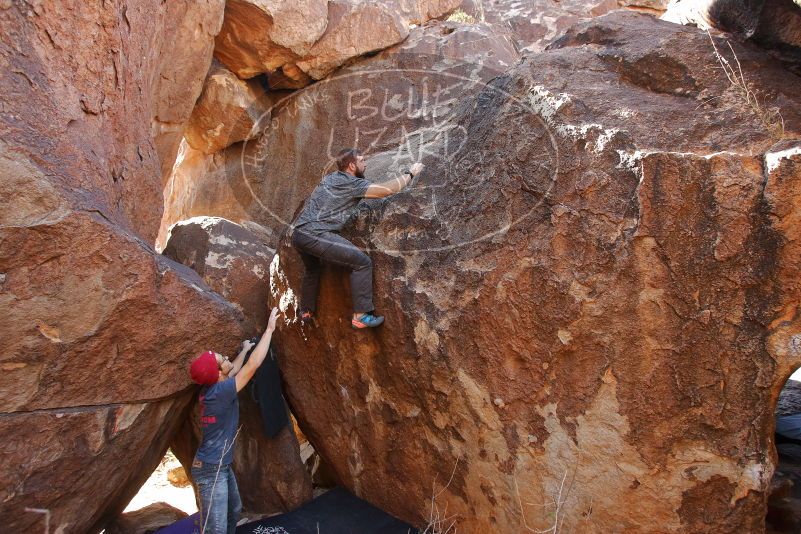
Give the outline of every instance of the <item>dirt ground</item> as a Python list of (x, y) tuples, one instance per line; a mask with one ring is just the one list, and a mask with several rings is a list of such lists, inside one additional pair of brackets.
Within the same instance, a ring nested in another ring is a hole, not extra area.
[(181, 467), (181, 465), (171, 451), (169, 450), (159, 465), (123, 512), (129, 512), (137, 510), (156, 502), (164, 502), (189, 514), (193, 514), (198, 511), (192, 487), (188, 485), (181, 487), (174, 485), (168, 479), (169, 470)]

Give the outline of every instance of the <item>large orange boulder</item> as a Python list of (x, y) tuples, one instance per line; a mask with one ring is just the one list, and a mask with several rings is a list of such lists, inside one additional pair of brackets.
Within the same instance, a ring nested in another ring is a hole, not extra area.
[(164, 454), (169, 440), (184, 418), (193, 391), (186, 366), (199, 349), (235, 347), (242, 335), (242, 313), (209, 289), (192, 270), (156, 254), (152, 247), (162, 210), (162, 167), (171, 167), (170, 154), (177, 146), (163, 126), (176, 127), (189, 116), (211, 58), (212, 41), (222, 17), (222, 2), (134, 0), (114, 3), (5, 3), (0, 10), (0, 63), (5, 74), (0, 81), (0, 243), (0, 337), (3, 341), (0, 382), (3, 466), (0, 470), (0, 516), (8, 532), (37, 532), (47, 524), (55, 532), (96, 532), (121, 512)]
[(186, 125), (184, 136), (191, 147), (206, 154), (213, 154), (235, 143), (256, 137), (261, 131), (260, 124), (269, 124), (271, 109), (284, 94), (277, 91), (268, 92), (259, 79), (243, 80), (215, 61), (209, 71), (201, 94)]
[[(2, 276), (0, 302), (7, 312), (0, 321), (0, 335), (4, 341), (0, 395), (3, 408), (3, 467), (0, 472), (2, 502), (0, 512), (12, 531), (27, 532), (43, 523), (38, 510), (48, 510), (50, 525), (84, 533), (99, 530), (105, 521), (119, 514), (163, 456), (172, 434), (187, 415), (185, 408), (192, 393), (186, 369), (191, 358), (202, 348), (234, 347), (242, 335), (241, 313), (210, 290), (196, 274), (180, 265), (155, 255), (147, 245), (97, 214), (62, 207), (57, 211), (50, 211), (61, 199), (43, 194), (52, 186), (43, 180), (32, 180), (24, 184), (0, 179), (19, 198), (28, 193), (37, 204), (30, 211), (0, 218), (0, 269)], [(11, 176), (27, 179), (20, 167)]]
[[(408, 191), (376, 204), (346, 235), (368, 250), (374, 262), (376, 305), (387, 321), (375, 330), (354, 332), (348, 322), (350, 303), (346, 272), (332, 268), (323, 274), (317, 329), (295, 321), (302, 263), (284, 239), (272, 267), (273, 294), (291, 319), (277, 334), (289, 399), (304, 433), (347, 488), (394, 514), (421, 526), (446, 515), (463, 532), (573, 531), (582, 532), (761, 532), (775, 455), (772, 443), (773, 411), (781, 386), (801, 361), (799, 200), (801, 185), (801, 83), (788, 83), (788, 72), (761, 50), (733, 44), (747, 84), (760, 98), (762, 113), (741, 97), (722, 71), (706, 32), (623, 11), (576, 26), (547, 50), (493, 81), (476, 96), (463, 99), (446, 122), (466, 140), (446, 148), (443, 138), (427, 140), (422, 159), (427, 166)], [(368, 155), (367, 177), (379, 162), (391, 159), (386, 150)], [(770, 121), (781, 114), (783, 130)]]

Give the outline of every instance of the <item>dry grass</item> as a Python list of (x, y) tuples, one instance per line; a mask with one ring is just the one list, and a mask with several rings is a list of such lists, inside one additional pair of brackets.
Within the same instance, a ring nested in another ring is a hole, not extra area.
[(472, 16), (466, 13), (462, 9), (457, 9), (445, 20), (452, 22), (462, 23), (467, 24), (476, 24), (476, 19)]
[[(523, 503), (520, 493), (516, 477), (514, 477), (514, 485), (524, 530), (536, 534), (558, 534), (562, 532), (565, 515), (564, 506), (568, 499), (576, 476), (577, 467), (575, 468), (568, 482), (568, 470), (565, 471), (560, 482), (558, 492), (547, 501), (541, 504), (535, 503)], [(450, 486), (459, 463), (458, 458), (449, 480), (438, 492), (435, 479), (432, 489), (432, 496), (429, 503), (430, 509), (427, 526), (419, 534), (456, 534), (456, 515), (448, 515), (447, 508), (441, 509), (436, 499)], [(525, 506), (536, 506), (542, 508), (548, 518), (550, 526), (544, 529), (537, 529), (531, 526), (527, 522), (525, 511)]]
[(534, 503), (524, 503), (528, 506), (536, 506), (542, 508), (549, 518), (550, 526), (545, 529), (537, 529), (528, 525), (525, 512), (524, 504), (520, 495), (519, 489), (516, 477), (514, 479), (515, 489), (523, 525), (526, 531), (538, 534), (559, 534), (562, 530), (565, 514), (563, 508), (569, 496), (576, 474), (575, 468), (567, 487), (564, 486), (567, 480), (568, 470), (565, 471), (561, 480), (557, 494), (542, 504)]
[(739, 60), (730, 43), (726, 41), (733, 59), (733, 63), (726, 59), (717, 48), (710, 32), (707, 31), (715, 56), (729, 81), (734, 92), (754, 113), (762, 125), (773, 138), (780, 139), (785, 135), (784, 122), (778, 107), (768, 108), (762, 105), (754, 92), (746, 81)]
[(430, 509), (428, 523), (424, 530), (419, 534), (446, 534), (455, 533), (456, 529), (456, 515), (449, 516), (447, 512), (447, 505), (441, 511), (437, 502), (437, 498), (448, 488), (452, 481), (459, 463), (459, 459), (457, 458), (453, 471), (446, 485), (438, 491), (436, 489), (436, 479), (432, 487), (432, 496), (430, 502)]

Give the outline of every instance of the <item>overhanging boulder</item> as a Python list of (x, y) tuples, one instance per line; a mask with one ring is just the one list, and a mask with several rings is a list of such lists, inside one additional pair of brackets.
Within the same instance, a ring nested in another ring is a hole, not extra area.
[(261, 73), (269, 73), (271, 79), (277, 80), (276, 88), (298, 88), (325, 77), (348, 60), (367, 53), (379, 51), (403, 41), (409, 33), (410, 23), (418, 24), (445, 14), (458, 6), (461, 0), (427, 0), (408, 2), (391, 0), (383, 2), (352, 2), (345, 0), (304, 0), (300, 5), (260, 0), (231, 0), (226, 4), (225, 17), (222, 29), (216, 40), (215, 56), (241, 78), (250, 78)]

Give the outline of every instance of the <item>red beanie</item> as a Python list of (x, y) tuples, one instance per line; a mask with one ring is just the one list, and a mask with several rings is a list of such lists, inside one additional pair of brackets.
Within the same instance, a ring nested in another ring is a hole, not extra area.
[(203, 385), (210, 385), (218, 382), (219, 372), (219, 368), (215, 353), (211, 351), (206, 351), (198, 356), (190, 365), (190, 375), (192, 380), (197, 383)]

